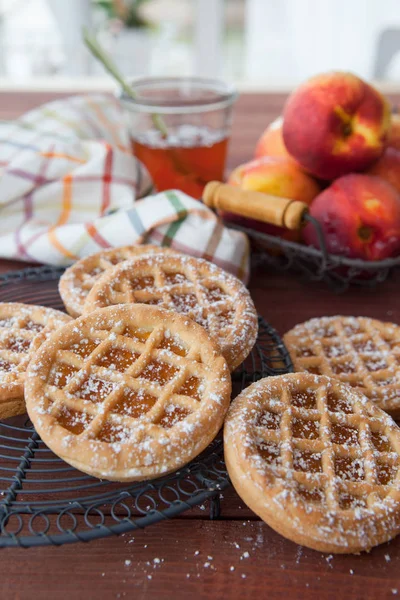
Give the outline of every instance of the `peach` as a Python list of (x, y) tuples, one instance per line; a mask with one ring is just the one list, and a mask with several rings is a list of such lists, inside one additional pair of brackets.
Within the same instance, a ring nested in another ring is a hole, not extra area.
[(400, 149), (388, 146), (379, 160), (373, 164), (371, 168), (366, 172), (369, 174), (378, 176), (385, 180), (394, 186), (400, 194)]
[(299, 163), (303, 168), (321, 179), (330, 180), (348, 173), (361, 171), (367, 168), (382, 155), (386, 143), (390, 125), (390, 107), (383, 95), (371, 86), (351, 73), (334, 72), (316, 76), (306, 82), (293, 92), (287, 101), (284, 109), (283, 138), (287, 150)]
[(283, 139), (282, 129), (283, 129), (283, 117), (278, 117), (267, 127), (259, 139), (256, 146), (255, 153), (255, 158), (259, 158), (265, 156), (284, 158), (291, 160), (296, 163), (295, 159), (290, 155), (285, 146)]
[[(310, 176), (305, 173), (293, 162), (283, 158), (263, 157), (238, 166), (231, 174), (228, 180), (228, 184), (239, 186), (243, 189), (263, 192), (274, 196), (290, 198), (310, 204), (319, 192), (320, 188), (316, 181)], [(297, 232), (289, 232), (282, 228), (273, 226), (262, 222), (242, 217), (225, 212), (221, 215), (226, 219), (241, 223), (243, 225), (265, 233), (282, 236), (288, 239), (298, 239)]]
[(395, 113), (391, 117), (391, 127), (389, 133), (387, 144), (390, 147), (397, 148), (395, 149), (400, 150), (400, 115)]
[[(322, 228), (324, 235), (328, 252), (353, 258), (358, 258), (371, 261), (383, 259), (400, 254), (400, 195), (389, 183), (378, 177), (362, 174), (351, 174), (339, 178), (317, 196), (310, 207), (310, 214), (318, 220)], [(318, 239), (315, 227), (310, 223), (304, 228), (303, 237), (307, 244), (319, 247)]]
[(312, 177), (305, 173), (289, 160), (284, 158), (268, 157), (262, 157), (239, 166), (231, 174), (228, 180), (228, 184), (241, 186), (243, 189), (264, 192), (272, 195), (289, 198), (302, 201), (309, 204), (320, 191), (320, 187)]

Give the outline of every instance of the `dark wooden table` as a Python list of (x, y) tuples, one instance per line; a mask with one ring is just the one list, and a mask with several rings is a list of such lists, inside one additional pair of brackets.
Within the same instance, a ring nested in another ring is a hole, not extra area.
[[(68, 545), (60, 548), (6, 549), (0, 552), (0, 598), (31, 599), (69, 598), (88, 600), (94, 598), (148, 598), (165, 599), (196, 598), (274, 598), (333, 600), (340, 598), (376, 599), (400, 597), (400, 538), (360, 556), (329, 556), (297, 546), (278, 535), (246, 508), (233, 489), (229, 488), (222, 495), (222, 516), (217, 522), (208, 520), (207, 505), (197, 508), (172, 521), (162, 523), (134, 533), (84, 544)], [(364, 315), (400, 323), (400, 279), (391, 279), (375, 290), (353, 289), (338, 297), (322, 285), (303, 282), (294, 276), (272, 272), (256, 272), (249, 286), (259, 312), (282, 334), (296, 323), (314, 316), (339, 314)], [(285, 97), (277, 94), (242, 95), (237, 105), (229, 163), (233, 166), (250, 158), (258, 135), (265, 125), (280, 112)], [(39, 93), (1, 93), (0, 98), (0, 118), (10, 118), (59, 94)], [(11, 261), (0, 261), (0, 272), (25, 266)]]

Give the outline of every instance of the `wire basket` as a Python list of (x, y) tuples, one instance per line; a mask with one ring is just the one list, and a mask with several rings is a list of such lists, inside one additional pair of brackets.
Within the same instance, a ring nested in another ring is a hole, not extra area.
[(226, 226), (245, 232), (253, 242), (252, 267), (269, 266), (279, 270), (299, 272), (309, 280), (314, 281), (325, 281), (335, 292), (344, 292), (351, 284), (372, 287), (386, 280), (391, 273), (400, 266), (400, 256), (379, 261), (368, 261), (331, 254), (327, 251), (325, 239), (320, 224), (310, 214), (304, 214), (304, 220), (310, 222), (316, 228), (320, 249), (294, 242), (275, 236), (259, 232), (251, 228), (242, 226), (232, 222), (226, 222)]
[[(210, 518), (218, 518), (220, 511), (220, 492), (230, 484), (223, 458), (223, 443), (221, 433), (204, 452), (189, 464), (171, 475), (145, 482), (122, 484), (95, 479), (73, 468), (52, 452), (43, 444), (26, 415), (0, 422), (0, 547), (55, 545), (91, 540), (143, 528), (163, 520), (172, 518), (189, 509), (208, 501)], [(265, 376), (281, 374), (293, 370), (288, 351), (275, 331), (259, 316), (259, 334), (257, 342), (249, 357), (233, 374), (234, 395), (251, 383)], [(63, 306), (57, 287), (62, 269), (50, 267), (26, 269), (0, 276), (0, 301), (34, 303), (63, 310)]]

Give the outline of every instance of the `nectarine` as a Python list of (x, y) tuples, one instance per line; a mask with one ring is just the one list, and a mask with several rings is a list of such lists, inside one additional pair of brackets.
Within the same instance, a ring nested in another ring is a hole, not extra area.
[[(275, 196), (289, 198), (310, 204), (320, 190), (318, 183), (310, 176), (305, 173), (292, 161), (283, 158), (263, 157), (238, 166), (231, 174), (228, 180), (228, 184), (239, 186), (243, 189), (262, 192)], [(293, 240), (298, 239), (300, 233), (287, 230), (258, 221), (225, 212), (220, 215), (227, 219), (262, 232), (283, 237)]]
[(232, 185), (238, 185), (244, 189), (258, 191), (281, 197), (285, 197), (302, 201), (308, 204), (313, 200), (320, 190), (318, 183), (310, 176), (302, 171), (296, 164), (284, 158), (268, 157), (262, 157), (239, 166), (232, 172), (227, 182)]
[(387, 142), (387, 146), (395, 148), (400, 151), (400, 114), (394, 113), (391, 117), (391, 125)]
[(290, 160), (296, 163), (295, 159), (290, 155), (285, 146), (283, 139), (282, 129), (283, 129), (283, 117), (278, 117), (267, 127), (259, 139), (256, 146), (255, 153), (255, 157), (258, 158), (265, 156), (283, 158)]
[(313, 77), (295, 90), (286, 103), (284, 111), (283, 136), (285, 145), (289, 153), (308, 171), (319, 178), (329, 180), (351, 172), (356, 172), (364, 170), (380, 157), (384, 149), (390, 125), (390, 107), (383, 95), (371, 86), (351, 73), (335, 72)]
[[(318, 220), (324, 233), (327, 249), (330, 253), (369, 260), (379, 260), (400, 254), (400, 196), (390, 184), (378, 177), (361, 174), (351, 174), (339, 178), (317, 196), (311, 205), (310, 214)], [(307, 244), (319, 247), (318, 239), (315, 227), (310, 222), (304, 230), (303, 236)]]
[(374, 163), (370, 169), (366, 172), (369, 174), (378, 176), (385, 180), (394, 186), (399, 193), (400, 191), (400, 148), (399, 150), (393, 147), (388, 146), (378, 161)]

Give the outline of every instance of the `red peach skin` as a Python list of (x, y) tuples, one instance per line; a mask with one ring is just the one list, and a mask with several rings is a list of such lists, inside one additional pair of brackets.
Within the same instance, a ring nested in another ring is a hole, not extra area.
[(400, 151), (400, 115), (396, 113), (391, 115), (391, 126), (389, 134), (387, 143), (388, 147), (393, 147)]
[[(328, 252), (353, 258), (358, 258), (371, 261), (377, 261), (400, 254), (400, 196), (390, 184), (378, 177), (360, 174), (351, 174), (338, 179), (316, 197), (310, 208), (310, 214), (318, 220), (322, 227)], [(312, 224), (308, 224), (304, 230), (303, 236), (306, 243), (315, 247), (319, 247), (316, 231)]]
[(385, 147), (390, 125), (390, 108), (386, 99), (375, 89), (351, 73), (334, 72), (317, 76), (304, 83), (287, 100), (284, 111), (283, 136), (285, 145), (288, 151), (300, 164), (303, 168), (321, 179), (330, 180), (348, 173), (361, 171), (367, 168), (380, 157)]
[(258, 191), (281, 197), (285, 197), (304, 202), (308, 204), (313, 200), (320, 190), (319, 184), (309, 175), (303, 172), (296, 163), (284, 158), (270, 157), (261, 157), (239, 166), (233, 170), (228, 180), (229, 184), (239, 186), (246, 190)]
[(285, 146), (283, 139), (283, 117), (278, 117), (267, 127), (259, 139), (256, 146), (255, 153), (255, 158), (265, 157), (264, 156), (280, 158), (284, 158), (291, 161), (296, 164), (298, 164), (296, 160), (290, 155)]
[(366, 172), (369, 174), (378, 176), (390, 183), (400, 194), (400, 150), (393, 147), (388, 146), (379, 160), (373, 164), (371, 168)]

